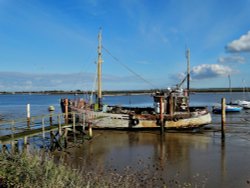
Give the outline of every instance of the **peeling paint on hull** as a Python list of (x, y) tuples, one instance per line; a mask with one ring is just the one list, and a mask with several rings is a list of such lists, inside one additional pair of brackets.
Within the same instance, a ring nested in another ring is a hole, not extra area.
[[(160, 127), (156, 119), (153, 115), (151, 119), (147, 118), (148, 119), (142, 118), (145, 116), (138, 115), (140, 116), (136, 116), (137, 122), (135, 123), (131, 122), (131, 120), (127, 114), (116, 114), (100, 112), (91, 112), (92, 114), (90, 115), (92, 119), (92, 127), (98, 129), (98, 128), (103, 129), (123, 129), (128, 128), (132, 129), (149, 128), (158, 128)], [(209, 113), (204, 113), (206, 114), (194, 115), (191, 117), (175, 120), (169, 120), (165, 121), (164, 126), (167, 129), (188, 129), (201, 127), (207, 124), (211, 123), (211, 114)]]

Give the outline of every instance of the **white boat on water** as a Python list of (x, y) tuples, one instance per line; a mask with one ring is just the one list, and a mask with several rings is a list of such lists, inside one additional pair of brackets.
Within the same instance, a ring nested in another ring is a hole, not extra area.
[[(154, 107), (132, 107), (116, 106), (104, 105), (102, 102), (101, 79), (101, 73), (102, 55), (101, 51), (102, 47), (101, 40), (101, 31), (98, 36), (98, 61), (97, 66), (98, 84), (97, 99), (96, 104), (90, 104), (83, 100), (71, 100), (68, 104), (68, 99), (62, 99), (61, 101), (62, 111), (65, 112), (67, 107), (68, 107), (67, 111), (79, 114), (85, 114), (83, 115), (79, 115), (78, 119), (82, 120), (83, 119), (91, 121), (92, 127), (102, 129), (128, 129), (155, 128), (164, 127), (164, 129), (189, 129), (201, 127), (207, 124), (211, 123), (211, 115), (206, 107), (189, 107), (189, 79), (190, 75), (189, 66), (189, 49), (187, 52), (187, 59), (188, 69), (186, 78), (175, 88), (156, 92), (152, 96), (154, 99)], [(180, 87), (185, 80), (187, 80), (187, 89), (185, 90), (180, 89)]]
[(233, 103), (235, 103), (245, 109), (250, 109), (250, 101), (244, 100), (237, 100)]
[[(241, 100), (236, 100), (230, 104), (241, 106), (239, 107), (242, 107), (244, 109), (250, 109), (250, 101), (246, 100), (244, 99), (246, 99), (245, 94), (245, 87), (243, 87), (243, 99)], [(231, 80), (229, 75), (230, 86), (231, 88)], [(231, 90), (230, 91), (231, 93)]]
[[(237, 105), (226, 105), (225, 110), (226, 113), (240, 112), (242, 109), (242, 107)], [(212, 109), (213, 113), (222, 113), (222, 110), (221, 105), (218, 104), (218, 105), (213, 106)]]

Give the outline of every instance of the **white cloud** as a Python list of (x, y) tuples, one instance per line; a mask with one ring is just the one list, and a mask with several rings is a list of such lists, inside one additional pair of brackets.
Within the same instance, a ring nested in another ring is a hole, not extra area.
[(201, 79), (212, 78), (217, 77), (226, 76), (232, 73), (233, 71), (230, 67), (222, 65), (216, 64), (203, 64), (201, 65), (200, 65), (193, 67), (191, 71), (191, 75), (192, 79)]
[(238, 63), (243, 64), (247, 61), (246, 60), (244, 57), (237, 55), (232, 55), (234, 56), (220, 57), (218, 58), (218, 62), (221, 63)]
[[(64, 90), (85, 89), (82, 84), (83, 80), (83, 75), (75, 74), (33, 74), (29, 73), (9, 72), (0, 72), (1, 87), (0, 88), (3, 91), (32, 91), (53, 90), (61, 90), (66, 89)], [(87, 84), (92, 86), (93, 74), (85, 74), (85, 78), (84, 81), (86, 85), (88, 85)]]
[[(37, 74), (14, 72), (0, 72), (0, 91), (33, 91), (56, 90), (78, 90), (76, 89), (85, 90), (92, 90), (93, 88), (94, 79), (95, 75), (93, 73), (71, 74)], [(107, 75), (103, 75), (103, 90), (116, 90), (136, 88), (139, 89), (145, 89), (147, 85), (141, 80), (134, 76), (123, 76)]]
[(250, 31), (248, 31), (248, 33), (244, 35), (242, 35), (239, 39), (235, 40), (234, 40), (231, 42), (226, 46), (226, 50), (229, 52), (250, 52)]

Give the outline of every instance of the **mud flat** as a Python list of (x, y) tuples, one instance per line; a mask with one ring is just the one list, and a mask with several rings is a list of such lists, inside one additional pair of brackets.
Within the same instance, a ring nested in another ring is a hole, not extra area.
[(222, 142), (220, 133), (209, 128), (200, 132), (168, 132), (162, 137), (158, 131), (131, 132), (119, 131), (94, 131), (94, 137), (92, 140), (79, 145), (79, 147), (73, 147), (69, 148), (64, 152), (55, 154), (55, 156), (63, 156), (64, 160), (74, 168), (79, 169), (85, 169), (84, 172), (91, 172), (104, 177), (114, 173), (129, 176), (142, 184), (158, 186), (168, 185), (172, 187), (178, 186), (219, 187), (250, 187), (250, 141), (249, 136), (250, 132), (242, 131), (235, 131), (235, 129), (229, 127), (226, 135), (226, 139)]

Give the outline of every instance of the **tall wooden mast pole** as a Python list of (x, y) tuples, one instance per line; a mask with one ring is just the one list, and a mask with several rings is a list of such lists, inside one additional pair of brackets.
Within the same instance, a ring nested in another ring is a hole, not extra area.
[(186, 52), (187, 64), (187, 89), (188, 95), (189, 97), (190, 83), (190, 51), (188, 48)]
[(100, 109), (102, 102), (102, 82), (101, 78), (102, 72), (102, 32), (101, 27), (98, 35), (98, 56), (97, 71), (98, 81), (97, 79), (98, 83), (98, 93), (97, 95), (98, 99), (97, 97), (98, 108)]

